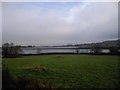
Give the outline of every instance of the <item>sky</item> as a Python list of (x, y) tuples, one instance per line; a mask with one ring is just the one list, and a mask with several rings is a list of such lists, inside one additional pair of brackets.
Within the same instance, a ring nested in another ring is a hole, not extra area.
[(2, 5), (2, 41), (3, 43), (8, 42), (12, 42), (16, 44), (17, 45), (39, 45), (43, 46), (50, 45), (57, 45), (74, 44), (87, 43), (104, 41), (109, 40), (114, 40), (118, 38), (118, 3), (116, 2), (3, 2)]

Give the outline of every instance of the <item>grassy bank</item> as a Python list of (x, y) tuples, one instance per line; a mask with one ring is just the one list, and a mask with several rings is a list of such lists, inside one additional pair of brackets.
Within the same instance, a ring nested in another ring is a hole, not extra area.
[(40, 56), (26, 56), (19, 58), (5, 58), (3, 59), (3, 63), (8, 69), (10, 73), (14, 78), (15, 79), (22, 77), (24, 77), (29, 78), (27, 77), (33, 78), (39, 80), (43, 83), (51, 84), (52, 85), (56, 87), (71, 88), (116, 88), (118, 85), (118, 57), (116, 56), (108, 56), (100, 55), (102, 56), (92, 55), (43, 55)]

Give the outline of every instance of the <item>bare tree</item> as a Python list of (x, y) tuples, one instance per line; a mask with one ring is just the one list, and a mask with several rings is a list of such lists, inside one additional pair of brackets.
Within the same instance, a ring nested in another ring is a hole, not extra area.
[(37, 49), (37, 54), (41, 54), (42, 50), (43, 49)]
[(77, 55), (78, 53), (79, 55), (79, 48), (78, 47), (75, 49)]

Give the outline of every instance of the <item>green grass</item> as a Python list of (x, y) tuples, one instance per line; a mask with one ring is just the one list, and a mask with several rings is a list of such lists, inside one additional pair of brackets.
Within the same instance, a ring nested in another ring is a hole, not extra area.
[[(7, 58), (3, 59), (3, 64), (5, 64), (14, 78), (23, 77), (30, 77), (35, 78), (43, 82), (51, 83), (61, 87), (68, 88), (116, 88), (118, 85), (118, 57), (116, 56), (109, 56), (85, 55), (43, 55), (40, 56), (26, 56), (19, 58)], [(40, 65), (40, 67), (44, 67), (47, 69), (45, 70), (38, 70), (30, 69), (31, 68), (35, 68), (38, 67), (38, 69)], [(25, 68), (29, 68), (29, 69), (27, 69)]]

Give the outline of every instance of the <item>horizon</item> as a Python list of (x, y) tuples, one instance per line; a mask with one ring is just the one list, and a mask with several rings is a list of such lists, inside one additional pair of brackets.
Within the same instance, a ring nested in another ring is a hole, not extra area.
[(101, 43), (109, 41), (115, 41), (120, 40), (120, 39), (115, 39), (111, 40), (107, 40), (95, 42), (80, 43), (72, 44), (73, 43), (69, 44), (65, 44), (53, 45), (42, 45), (44, 46), (40, 45), (35, 45), (31, 44), (25, 45), (19, 45), (21, 44), (18, 45), (13, 42), (8, 42), (2, 43), (2, 45), (6, 43), (12, 43), (16, 46), (43, 46), (41, 47), (47, 46), (51, 46), (49, 47), (54, 46), (62, 46), (73, 45), (71, 46), (77, 45), (86, 44), (90, 44)]
[(3, 12), (2, 10), (3, 20), (2, 22), (3, 26), (2, 39), (2, 43), (8, 42), (12, 42), (16, 44), (17, 45), (28, 45), (51, 46), (73, 44), (92, 43), (105, 41), (110, 40), (117, 40), (118, 38), (118, 3), (116, 2), (25, 2), (3, 2), (2, 6)]

